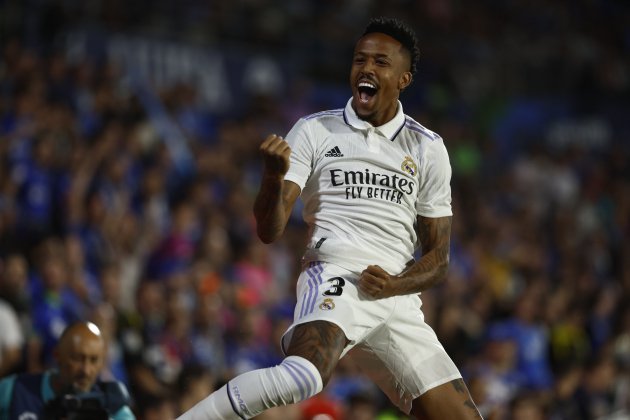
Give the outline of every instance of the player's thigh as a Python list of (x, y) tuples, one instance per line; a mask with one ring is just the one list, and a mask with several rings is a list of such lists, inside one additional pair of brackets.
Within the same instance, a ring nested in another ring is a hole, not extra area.
[(447, 419), (458, 420), (481, 419), (482, 417), (473, 401), (463, 380), (459, 378), (443, 384), (429, 390), (414, 400), (412, 404), (412, 413), (416, 419), (429, 420)]
[(363, 359), (367, 357), (375, 360), (361, 363), (361, 370), (373, 380), (396, 406), (406, 413), (410, 412), (414, 400), (431, 389), (456, 379), (461, 378), (461, 374), (439, 341), (434, 331), (425, 323), (421, 308), (421, 302), (418, 296), (396, 296), (390, 304), (392, 311), (383, 325), (373, 332), (358, 346), (354, 356)]
[(339, 359), (345, 347), (349, 341), (340, 327), (331, 322), (320, 320), (316, 320), (297, 325), (293, 331), (287, 351), (287, 355), (299, 356), (308, 360), (313, 363), (320, 373), (324, 384), (328, 382)]
[(294, 321), (282, 337), (282, 347), (287, 355), (299, 355), (311, 361), (319, 370), (325, 384), (329, 378), (340, 357), (368, 334), (387, 315), (385, 309), (369, 300), (360, 297), (355, 283), (358, 274), (336, 265), (323, 262), (311, 262), (305, 268), (298, 279), (297, 288), (297, 302), (294, 312)]

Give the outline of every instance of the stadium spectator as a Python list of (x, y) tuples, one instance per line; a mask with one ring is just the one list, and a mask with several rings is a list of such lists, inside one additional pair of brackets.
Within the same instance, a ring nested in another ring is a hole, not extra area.
[(0, 378), (15, 371), (19, 366), (22, 361), (22, 349), (24, 342), (24, 335), (16, 313), (12, 307), (7, 302), (0, 298), (0, 323), (3, 327), (3, 334), (0, 335)]
[(39, 418), (63, 418), (90, 415), (97, 419), (110, 418), (122, 420), (135, 418), (129, 406), (129, 396), (123, 384), (116, 382), (106, 382), (98, 379), (104, 362), (106, 344), (97, 327), (93, 323), (80, 322), (69, 325), (63, 332), (55, 349), (57, 368), (40, 374), (17, 374), (6, 377), (0, 381), (0, 418), (5, 419), (21, 418), (28, 416)]

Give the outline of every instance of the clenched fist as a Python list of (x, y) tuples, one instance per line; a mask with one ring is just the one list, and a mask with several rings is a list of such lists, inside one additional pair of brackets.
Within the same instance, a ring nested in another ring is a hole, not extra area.
[(287, 142), (280, 136), (273, 134), (271, 134), (264, 140), (259, 149), (262, 156), (265, 168), (265, 175), (270, 176), (284, 176), (289, 168), (289, 160), (291, 149)]
[(373, 298), (377, 299), (390, 297), (396, 294), (394, 277), (389, 274), (378, 265), (369, 265), (359, 276), (357, 285), (360, 290)]

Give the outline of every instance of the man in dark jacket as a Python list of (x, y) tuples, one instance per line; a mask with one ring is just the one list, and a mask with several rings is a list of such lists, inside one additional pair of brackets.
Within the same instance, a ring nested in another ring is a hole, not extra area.
[(57, 369), (53, 369), (40, 374), (15, 374), (0, 380), (0, 420), (24, 418), (32, 419), (89, 418), (93, 420), (112, 418), (116, 420), (136, 419), (129, 406), (129, 396), (123, 383), (102, 381), (98, 378), (104, 363), (105, 353), (105, 342), (97, 326), (89, 322), (77, 322), (66, 328), (59, 339), (54, 355), (57, 362)]

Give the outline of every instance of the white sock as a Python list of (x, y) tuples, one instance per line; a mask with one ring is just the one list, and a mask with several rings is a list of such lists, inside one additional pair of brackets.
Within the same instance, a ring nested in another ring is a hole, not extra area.
[(247, 372), (232, 379), (224, 386), (207, 397), (181, 416), (177, 420), (234, 420), (249, 419), (269, 408), (281, 405), (286, 405), (305, 400), (320, 392), (323, 387), (321, 376), (316, 367), (308, 360), (298, 356), (287, 356), (282, 363), (274, 367)]

